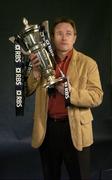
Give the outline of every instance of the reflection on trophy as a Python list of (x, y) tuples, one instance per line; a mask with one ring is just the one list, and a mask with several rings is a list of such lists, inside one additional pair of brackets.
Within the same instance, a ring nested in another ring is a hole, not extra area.
[(61, 77), (57, 78), (55, 77), (54, 72), (54, 64), (56, 63), (54, 57), (54, 55), (50, 41), (50, 38), (48, 25), (48, 21), (44, 21), (41, 25), (35, 24), (37, 25), (29, 25), (27, 19), (25, 18), (23, 18), (23, 23), (25, 26), (23, 31), (18, 34), (14, 36), (9, 38), (9, 40), (16, 44), (19, 44), (21, 48), (22, 53), (26, 55), (30, 55), (31, 53), (35, 53), (40, 61), (41, 63), (40, 65), (41, 71), (46, 81), (44, 85), (45, 88), (51, 87), (56, 83), (57, 83), (63, 80), (64, 78), (64, 76), (62, 72), (60, 70), (61, 74)]

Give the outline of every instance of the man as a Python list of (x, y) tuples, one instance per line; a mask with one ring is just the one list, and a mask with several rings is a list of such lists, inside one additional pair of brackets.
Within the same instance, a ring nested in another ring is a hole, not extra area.
[(61, 75), (59, 69), (60, 68), (67, 78), (69, 87), (70, 95), (70, 105), (66, 107), (65, 105), (64, 88), (64, 82), (57, 83), (51, 93), (49, 95), (49, 91), (47, 88), (43, 88), (44, 80), (41, 71), (39, 67), (40, 63), (39, 59), (36, 58), (35, 54), (31, 54), (30, 58), (33, 66), (32, 71), (28, 78), (27, 84), (28, 92), (28, 96), (35, 92), (35, 104), (34, 121), (32, 137), (32, 146), (39, 149), (42, 162), (44, 178), (46, 180), (59, 180), (61, 175), (61, 166), (63, 161), (64, 161), (70, 180), (90, 180), (90, 148), (93, 142), (92, 122), (93, 118), (90, 108), (97, 107), (102, 103), (103, 95), (97, 64), (93, 59), (87, 56), (80, 52), (76, 51), (73, 47), (76, 41), (77, 34), (75, 25), (74, 21), (70, 19), (60, 18), (54, 22), (51, 34), (52, 41), (54, 46), (55, 58), (57, 64), (55, 68), (55, 76), (58, 77)]

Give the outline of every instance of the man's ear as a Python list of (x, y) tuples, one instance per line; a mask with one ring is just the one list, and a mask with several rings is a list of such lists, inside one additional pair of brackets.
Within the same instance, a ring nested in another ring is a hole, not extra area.
[(74, 38), (74, 44), (75, 44), (77, 37), (77, 35), (75, 35)]

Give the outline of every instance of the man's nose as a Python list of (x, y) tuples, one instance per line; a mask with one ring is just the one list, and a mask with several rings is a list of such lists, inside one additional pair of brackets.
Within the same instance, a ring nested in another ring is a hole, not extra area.
[(63, 34), (62, 37), (62, 39), (66, 39), (66, 34)]

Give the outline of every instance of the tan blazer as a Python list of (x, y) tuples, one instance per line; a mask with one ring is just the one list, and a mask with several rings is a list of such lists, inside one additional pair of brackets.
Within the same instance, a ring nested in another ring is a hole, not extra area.
[[(74, 49), (73, 51), (73, 55), (68, 68), (67, 73), (68, 78), (69, 76), (70, 83), (72, 87), (70, 97), (71, 104), (75, 105), (73, 106), (68, 108), (69, 123), (70, 125), (71, 135), (74, 146), (80, 151), (85, 147), (90, 146), (93, 142), (93, 138), (92, 123), (93, 117), (90, 108), (96, 107), (100, 105), (102, 102), (103, 97), (103, 93), (101, 85), (99, 73), (97, 65), (95, 61), (89, 57), (79, 52)], [(45, 80), (41, 80), (41, 82), (37, 81), (34, 77), (32, 72), (29, 76), (27, 84), (28, 86), (28, 95), (31, 95), (34, 91), (35, 93), (35, 103), (34, 120), (32, 136), (32, 146), (36, 148), (40, 146), (42, 143), (44, 139), (46, 131), (47, 112), (48, 108), (48, 97), (46, 88), (43, 88), (43, 84)]]

